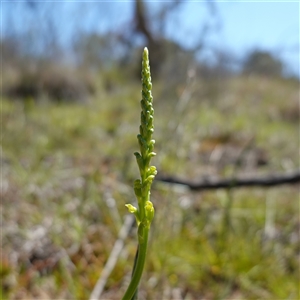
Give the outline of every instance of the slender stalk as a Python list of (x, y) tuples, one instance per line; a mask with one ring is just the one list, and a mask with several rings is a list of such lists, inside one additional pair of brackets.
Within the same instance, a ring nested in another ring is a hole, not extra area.
[(131, 281), (126, 292), (123, 297), (122, 300), (131, 300), (133, 297), (136, 291), (140, 281), (143, 271), (145, 263), (147, 250), (149, 228), (144, 230), (143, 239), (144, 241), (141, 245), (139, 242), (138, 250), (138, 254), (136, 264)]
[[(137, 247), (136, 253), (135, 257), (133, 270), (132, 273), (132, 277), (136, 268), (136, 265), (139, 251), (139, 247)], [(137, 288), (134, 294), (131, 299), (132, 300), (138, 300), (138, 288)]]

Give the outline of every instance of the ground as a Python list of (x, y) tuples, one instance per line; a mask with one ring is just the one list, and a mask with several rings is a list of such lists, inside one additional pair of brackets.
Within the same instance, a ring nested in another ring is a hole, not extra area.
[[(20, 101), (2, 99), (1, 107), (2, 125), (2, 187), (1, 191), (2, 237), (2, 299), (88, 299), (113, 247), (127, 212), (125, 204), (135, 202), (132, 184), (139, 174), (133, 153), (138, 150), (136, 136), (138, 132), (140, 88), (138, 83), (132, 83), (115, 91), (100, 90), (95, 98), (84, 104), (40, 102), (30, 98)], [(288, 185), (269, 188), (247, 188), (201, 192), (192, 192), (180, 186), (170, 185), (155, 181), (151, 195), (156, 211), (150, 238), (148, 256), (140, 288), (139, 299), (299, 299), (299, 261), (300, 257), (299, 238), (299, 185)], [(152, 160), (159, 173), (195, 180), (208, 176), (224, 177), (285, 172), (298, 169), (299, 134), (298, 81), (252, 77), (229, 78), (219, 86), (210, 87), (197, 80), (178, 88), (172, 97), (164, 97), (164, 86), (159, 82), (153, 82), (155, 121), (156, 157)], [(133, 229), (106, 285), (102, 299), (120, 299), (128, 284), (137, 244), (135, 230)]]

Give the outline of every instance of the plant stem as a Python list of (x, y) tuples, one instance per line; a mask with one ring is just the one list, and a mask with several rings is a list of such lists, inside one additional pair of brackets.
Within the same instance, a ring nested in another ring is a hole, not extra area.
[[(139, 251), (139, 247), (137, 245), (137, 248), (135, 256), (134, 265), (131, 276), (132, 277), (136, 268), (137, 259)], [(138, 298), (138, 288), (137, 288), (131, 300), (137, 300)]]
[(131, 300), (134, 295), (136, 291), (142, 275), (145, 263), (146, 257), (149, 230), (150, 228), (142, 223), (139, 226), (139, 232), (142, 231), (142, 235), (139, 236), (138, 254), (135, 267), (133, 273), (130, 284), (129, 285), (122, 299), (123, 300)]

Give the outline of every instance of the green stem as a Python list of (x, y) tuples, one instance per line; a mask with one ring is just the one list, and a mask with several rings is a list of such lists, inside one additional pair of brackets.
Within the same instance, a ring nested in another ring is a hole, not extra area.
[[(135, 257), (134, 264), (134, 265), (132, 273), (132, 277), (133, 276), (136, 266), (138, 256), (139, 248), (138, 246), (137, 249)], [(133, 295), (131, 300), (137, 300), (138, 298), (138, 288), (137, 288), (134, 294), (135, 295)]]
[(144, 225), (142, 222), (138, 227), (143, 226), (142, 230), (141, 230), (143, 234), (139, 238), (138, 255), (135, 268), (129, 285), (128, 288), (123, 297), (122, 300), (131, 300), (135, 293), (139, 284), (143, 271), (144, 266), (145, 264), (146, 256), (148, 241), (149, 227)]

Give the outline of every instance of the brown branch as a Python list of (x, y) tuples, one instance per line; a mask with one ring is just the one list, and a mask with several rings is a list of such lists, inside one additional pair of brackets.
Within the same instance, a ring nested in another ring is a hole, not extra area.
[(135, 14), (136, 26), (136, 30), (144, 35), (147, 39), (150, 44), (153, 44), (155, 40), (151, 31), (149, 27), (149, 24), (146, 19), (146, 12), (145, 5), (144, 1), (140, 0), (136, 0), (135, 3)]
[(277, 174), (265, 176), (259, 176), (251, 178), (241, 178), (219, 179), (204, 179), (198, 182), (186, 180), (179, 179), (171, 176), (157, 176), (156, 179), (158, 181), (165, 182), (173, 184), (179, 184), (184, 185), (188, 187), (192, 190), (207, 190), (223, 188), (248, 187), (259, 186), (263, 187), (267, 187), (285, 184), (291, 184), (300, 182), (300, 170), (295, 171), (283, 174)]

